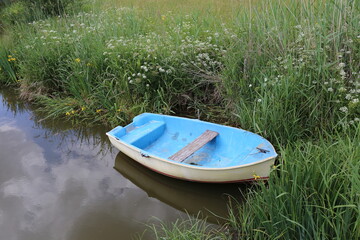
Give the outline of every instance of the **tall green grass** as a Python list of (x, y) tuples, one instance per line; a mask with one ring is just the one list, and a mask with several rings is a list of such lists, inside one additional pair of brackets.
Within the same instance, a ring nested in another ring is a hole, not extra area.
[(230, 215), (231, 225), (235, 231), (237, 239), (359, 239), (360, 235), (360, 179), (359, 175), (360, 167), (360, 135), (360, 128), (353, 134), (322, 137), (317, 142), (301, 141), (288, 145), (280, 150), (281, 157), (278, 169), (274, 170), (268, 184), (260, 184), (258, 189), (248, 198), (248, 202), (236, 210), (232, 210)]
[[(42, 20), (25, 25), (21, 24), (14, 26), (13, 39), (22, 39), (10, 52), (17, 57), (18, 74), (20, 78), (19, 86), (23, 96), (39, 100), (46, 105), (55, 101), (60, 108), (49, 108), (51, 116), (62, 117), (74, 117), (80, 108), (86, 107), (89, 113), (113, 124), (122, 121), (127, 121), (133, 116), (144, 111), (149, 111), (167, 113), (194, 110), (204, 104), (221, 102), (220, 93), (214, 83), (219, 81), (217, 74), (223, 66), (222, 61), (225, 51), (223, 44), (218, 44), (227, 39), (214, 37), (214, 28), (204, 32), (199, 30), (198, 25), (204, 24), (202, 20), (187, 16), (154, 16), (149, 19), (143, 18), (134, 9), (123, 8), (97, 13), (80, 13), (75, 16)], [(71, 111), (61, 112), (68, 103), (69, 97), (75, 103)], [(214, 19), (206, 24), (215, 25)], [(159, 25), (154, 28), (154, 22)]]
[(359, 37), (356, 30), (359, 26), (359, 8), (354, 1), (290, 1), (286, 3), (279, 1), (263, 1), (249, 10), (245, 10), (240, 14), (236, 24), (240, 36), (229, 52), (223, 73), (225, 89), (225, 96), (232, 105), (234, 110), (234, 119), (241, 125), (256, 131), (261, 132), (273, 139), (278, 138), (286, 142), (312, 135), (316, 132), (324, 130), (328, 131), (352, 123), (359, 114)]
[[(16, 55), (17, 61), (11, 63), (15, 66), (22, 95), (32, 99), (39, 99), (46, 105), (56, 103), (60, 108), (48, 108), (52, 117), (78, 118), (81, 109), (86, 106), (89, 117), (112, 124), (129, 121), (134, 115), (144, 111), (178, 114), (188, 114), (208, 120), (219, 121), (256, 131), (273, 140), (290, 141), (310, 136), (315, 132), (348, 126), (360, 121), (357, 116), (360, 112), (358, 77), (359, 38), (356, 31), (359, 20), (359, 10), (354, 1), (324, 1), (316, 2), (300, 1), (285, 3), (281, 1), (272, 0), (258, 2), (253, 6), (248, 3), (245, 7), (231, 10), (233, 18), (214, 17), (211, 11), (194, 10), (185, 14), (133, 7), (127, 7), (76, 14), (36, 21), (29, 24), (16, 24), (10, 32), (17, 43), (3, 46), (11, 55)], [(72, 108), (68, 111), (69, 98), (74, 103)], [(2, 62), (7, 60), (4, 54)]]
[(148, 226), (151, 231), (152, 231), (154, 239), (185, 240), (210, 240), (210, 239), (214, 240), (218, 240), (223, 239), (228, 237), (225, 235), (214, 226), (210, 226), (204, 219), (200, 219), (199, 216), (193, 217), (189, 216), (188, 219), (179, 219), (173, 223), (170, 224), (164, 223), (161, 220), (157, 223)]

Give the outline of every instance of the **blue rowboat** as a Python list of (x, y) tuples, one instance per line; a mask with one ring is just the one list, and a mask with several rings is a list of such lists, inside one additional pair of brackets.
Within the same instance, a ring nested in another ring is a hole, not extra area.
[(251, 181), (259, 179), (265, 179), (269, 177), (271, 167), (274, 163), (277, 154), (272, 144), (262, 137), (254, 133), (240, 129), (207, 122), (179, 117), (148, 113), (144, 113), (135, 117), (132, 123), (124, 127), (119, 126), (108, 132), (107, 134), (112, 144), (122, 152), (141, 164), (161, 174), (176, 178), (190, 181), (223, 183), (230, 182)]

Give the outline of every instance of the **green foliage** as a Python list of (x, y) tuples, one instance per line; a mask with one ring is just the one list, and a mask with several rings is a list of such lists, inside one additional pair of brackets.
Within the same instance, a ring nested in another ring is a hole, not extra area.
[[(275, 0), (241, 11), (235, 22), (217, 23), (211, 15), (200, 18), (194, 13), (192, 17), (169, 13), (165, 15), (149, 15), (130, 8), (123, 8), (96, 12), (82, 13), (72, 16), (36, 21), (27, 26), (19, 25), (13, 28), (14, 39), (20, 39), (10, 52), (17, 51), (20, 59), (16, 63), (24, 97), (34, 93), (53, 98), (69, 97), (80, 100), (85, 99), (95, 110), (102, 109), (110, 115), (117, 115), (119, 109), (134, 109), (124, 120), (142, 111), (169, 113), (198, 113), (202, 118), (216, 120), (228, 119), (229, 123), (260, 133), (271, 140), (290, 141), (310, 136), (316, 132), (327, 131), (337, 128), (346, 128), (358, 122), (359, 102), (358, 68), (359, 42), (356, 32), (357, 12), (353, 2), (322, 2), (298, 8), (298, 3), (282, 3), (279, 8)], [(109, 119), (104, 115), (102, 120), (117, 123), (118, 118)]]
[(357, 34), (359, 10), (353, 1), (317, 2), (311, 5), (297, 2), (284, 3), (277, 5), (276, 1), (264, 2), (252, 10), (251, 14), (243, 13), (238, 25), (239, 35), (238, 44), (233, 45), (223, 74), (227, 97), (234, 107), (235, 111), (235, 118), (241, 125), (263, 134), (272, 139), (278, 138), (286, 142), (313, 135), (315, 132), (348, 126), (359, 120), (357, 116), (359, 109), (359, 63), (358, 59), (359, 53), (359, 38)]
[(74, 10), (80, 6), (81, 6), (81, 1), (77, 0), (27, 0), (28, 5), (32, 11), (36, 11), (40, 10), (45, 16), (50, 16), (54, 15), (56, 16), (58, 15), (62, 15), (71, 9)]
[(21, 1), (18, 1), (11, 4), (6, 4), (4, 7), (0, 8), (0, 13), (1, 25), (8, 26), (8, 25), (12, 25), (18, 22), (22, 22), (26, 21), (29, 16), (28, 8), (26, 3)]
[(216, 228), (208, 225), (205, 221), (198, 218), (191, 217), (189, 216), (187, 220), (180, 220), (180, 219), (169, 225), (165, 223), (161, 222), (158, 224), (154, 224), (149, 226), (154, 234), (154, 239), (175, 240), (208, 240), (212, 239), (213, 240), (226, 239), (224, 235), (219, 232)]
[(30, 22), (36, 20), (43, 19), (52, 16), (56, 16), (63, 15), (66, 13), (72, 13), (80, 11), (83, 4), (82, 0), (15, 0), (13, 1), (6, 1), (2, 7), (1, 5), (0, 12), (1, 24), (2, 28), (11, 28), (11, 26), (17, 24)]
[[(81, 13), (73, 17), (48, 19), (34, 22), (25, 27), (21, 25), (14, 27), (14, 38), (21, 39), (20, 43), (12, 50), (18, 52), (18, 74), (21, 78), (20, 85), (22, 95), (31, 98), (41, 95), (41, 101), (47, 98), (57, 98), (59, 102), (64, 96), (86, 102), (94, 111), (101, 109), (102, 120), (117, 123), (119, 118), (123, 121), (143, 111), (161, 112), (165, 113), (194, 110), (207, 104), (221, 104), (219, 71), (223, 68), (222, 61), (226, 52), (225, 47), (218, 43), (227, 39), (220, 39), (217, 32), (212, 31), (196, 36), (192, 36), (192, 32), (196, 32), (196, 24), (188, 17), (176, 20), (179, 25), (185, 25), (183, 29), (172, 24), (164, 26), (166, 33), (154, 33), (141, 16), (131, 9), (124, 8), (105, 11), (101, 13)], [(117, 19), (118, 23), (114, 24), (112, 19)], [(125, 116), (110, 118), (120, 114)], [(132, 109), (130, 112), (123, 109)], [(66, 112), (61, 112), (64, 117)]]
[(359, 176), (360, 164), (360, 151), (359, 138), (360, 128), (356, 128), (355, 133), (340, 135), (333, 137), (327, 136), (327, 139), (322, 137), (315, 143), (301, 141), (288, 145), (281, 149), (279, 163), (273, 172), (267, 185), (260, 185), (258, 190), (253, 192), (248, 199), (248, 203), (238, 208), (238, 212), (231, 210), (231, 225), (236, 233), (235, 235), (244, 239), (360, 239), (360, 210), (359, 206), (360, 198), (360, 180)]
[(17, 69), (16, 60), (17, 60), (15, 55), (11, 55), (7, 52), (2, 49), (0, 49), (0, 84), (8, 85), (17, 83), (18, 80), (16, 75)]

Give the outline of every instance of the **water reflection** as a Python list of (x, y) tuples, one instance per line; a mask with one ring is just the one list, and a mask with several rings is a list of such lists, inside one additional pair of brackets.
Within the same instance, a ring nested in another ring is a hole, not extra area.
[(115, 154), (104, 137), (107, 129), (101, 128), (85, 129), (72, 129), (70, 125), (60, 121), (36, 121), (42, 117), (33, 113), (31, 106), (18, 104), (16, 99), (10, 94), (0, 92), (0, 239), (11, 240), (34, 239), (38, 240), (65, 239), (129, 239), (136, 233), (141, 232), (145, 229), (144, 225), (153, 215), (165, 221), (174, 221), (183, 214), (158, 200), (148, 197), (146, 193), (121, 175), (113, 169)]
[[(130, 239), (134, 234), (143, 232), (149, 219), (155, 217), (167, 222), (175, 221), (178, 217), (185, 217), (184, 208), (192, 214), (200, 210), (208, 209), (221, 216), (226, 215), (226, 196), (221, 193), (238, 194), (237, 186), (225, 185), (206, 185), (183, 182), (161, 176), (139, 166), (133, 161), (121, 156), (109, 143), (105, 135), (107, 129), (103, 127), (74, 129), (70, 124), (63, 121), (44, 120), (42, 115), (34, 112), (33, 107), (18, 100), (14, 92), (0, 91), (0, 240), (58, 240), (126, 239)], [(113, 169), (115, 159), (116, 167), (123, 175)], [(209, 214), (213, 222), (218, 219)]]
[(150, 197), (156, 198), (165, 203), (181, 211), (185, 211), (193, 215), (197, 215), (201, 211), (203, 217), (206, 217), (207, 220), (216, 223), (223, 222), (228, 213), (227, 206), (230, 200), (236, 200), (237, 202), (241, 202), (243, 197), (240, 190), (246, 187), (245, 185), (231, 184), (215, 184), (188, 182), (167, 177), (152, 171), (143, 166), (121, 152), (119, 152), (116, 157), (115, 164), (115, 169), (119, 171), (122, 175), (130, 180), (136, 185), (145, 191), (148, 195)]

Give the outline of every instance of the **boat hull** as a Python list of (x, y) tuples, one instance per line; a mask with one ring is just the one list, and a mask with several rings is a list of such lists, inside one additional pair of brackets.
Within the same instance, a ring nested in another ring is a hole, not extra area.
[(225, 183), (260, 180), (269, 178), (270, 171), (276, 157), (272, 157), (266, 158), (261, 161), (254, 163), (231, 167), (221, 168), (206, 168), (184, 164), (153, 156), (144, 155), (141, 150), (129, 144), (122, 142), (110, 135), (108, 135), (111, 142), (116, 148), (136, 161), (146, 167), (154, 171), (167, 176), (179, 179), (198, 182), (219, 183)]

